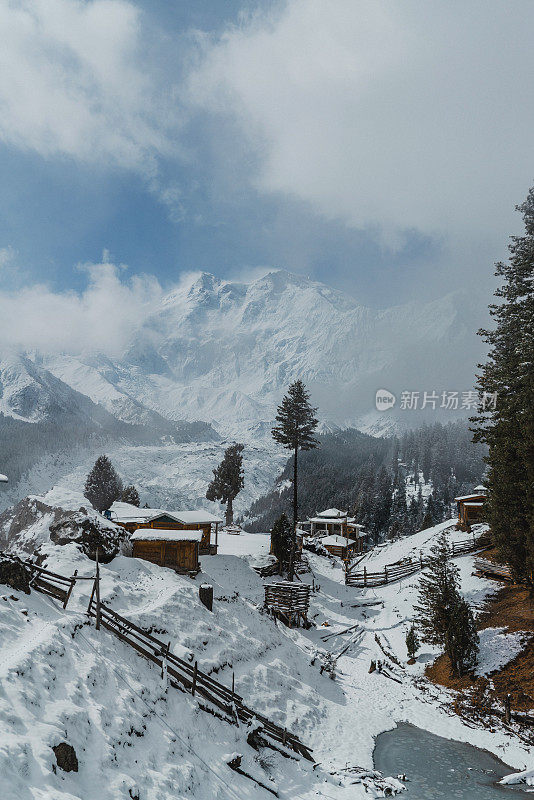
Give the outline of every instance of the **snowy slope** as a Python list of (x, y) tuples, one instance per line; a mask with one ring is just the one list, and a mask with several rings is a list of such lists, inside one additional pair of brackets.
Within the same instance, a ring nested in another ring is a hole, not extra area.
[[(267, 536), (227, 536), (222, 541), (226, 555), (202, 558), (203, 573), (194, 582), (165, 568), (121, 556), (102, 568), (102, 595), (106, 603), (144, 627), (156, 626), (157, 635), (171, 642), (172, 651), (185, 659), (198, 659), (200, 667), (230, 687), (234, 672), (237, 690), (252, 706), (293, 731), (312, 747), (319, 767), (284, 759), (267, 750), (258, 756), (246, 743), (246, 733), (198, 710), (190, 696), (166, 689), (158, 670), (103, 630), (99, 635), (84, 617), (90, 585), (78, 584), (66, 612), (46, 597), (0, 591), (0, 723), (4, 732), (0, 749), (0, 795), (7, 800), (73, 800), (107, 800), (191, 798), (261, 798), (273, 796), (225, 766), (230, 753), (243, 752), (245, 765), (265, 782), (273, 781), (281, 798), (347, 800), (383, 796), (375, 779), (363, 779), (356, 767), (372, 770), (373, 737), (403, 719), (438, 734), (486, 748), (518, 770), (529, 762), (528, 748), (517, 738), (495, 730), (469, 728), (445, 707), (449, 693), (420, 681), (424, 667), (435, 651), (424, 646), (415, 665), (407, 666), (404, 638), (417, 594), (418, 576), (380, 589), (360, 591), (343, 586), (341, 563), (310, 555), (313, 572), (302, 579), (321, 586), (312, 596), (310, 615), (318, 627), (288, 630), (260, 612), (264, 582), (250, 569), (249, 561), (268, 549)], [(45, 547), (49, 567), (65, 574), (91, 574), (94, 567), (73, 545)], [(472, 577), (472, 556), (456, 559), (461, 569), (463, 591), (476, 607), (493, 588), (489, 581)], [(54, 773), (52, 746), (64, 740), (74, 745), (80, 764), (79, 773)], [(369, 670), (370, 659), (385, 658), (374, 636), (404, 664), (391, 670), (395, 680)], [(214, 613), (208, 612), (198, 601), (198, 584), (207, 580), (214, 585)], [(319, 669), (327, 651), (337, 659), (335, 681)], [(424, 532), (418, 545), (429, 546), (439, 527)], [(412, 549), (411, 539), (405, 540), (403, 557)], [(400, 555), (398, 542), (387, 558)]]

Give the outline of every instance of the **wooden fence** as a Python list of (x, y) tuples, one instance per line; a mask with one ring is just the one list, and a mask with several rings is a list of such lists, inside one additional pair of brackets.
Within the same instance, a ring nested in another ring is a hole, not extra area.
[(190, 692), (192, 696), (199, 696), (223, 712), (228, 722), (242, 722), (247, 724), (254, 719), (261, 727), (260, 734), (269, 741), (271, 746), (280, 745), (291, 749), (308, 760), (313, 761), (310, 748), (303, 744), (297, 736), (278, 726), (263, 715), (256, 712), (246, 706), (241, 696), (235, 692), (234, 687), (228, 688), (198, 669), (197, 661), (191, 664), (170, 652), (170, 644), (160, 640), (131, 621), (123, 617), (101, 602), (97, 604), (96, 592), (92, 592), (87, 613), (98, 620), (100, 625), (131, 646), (139, 653), (160, 667), (162, 672), (166, 671), (172, 686)]
[[(362, 588), (385, 585), (412, 575), (424, 569), (431, 560), (421, 554), (419, 558), (387, 565), (381, 571), (370, 571), (364, 566), (363, 570), (356, 570), (355, 565), (346, 569), (345, 584)], [(486, 547), (489, 543), (488, 537), (483, 535), (478, 538), (474, 537), (451, 544), (450, 557), (462, 555)]]
[(33, 562), (29, 560), (24, 560), (15, 555), (3, 552), (0, 552), (0, 557), (22, 565), (31, 572), (30, 588), (31, 587), (40, 592), (58, 599), (63, 605), (65, 609), (69, 599), (73, 588), (77, 579), (76, 571), (72, 577), (67, 577), (51, 571), (37, 565)]

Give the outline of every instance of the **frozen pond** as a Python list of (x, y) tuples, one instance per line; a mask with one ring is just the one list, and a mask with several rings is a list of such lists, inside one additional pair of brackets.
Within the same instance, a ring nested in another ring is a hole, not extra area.
[(377, 738), (374, 753), (375, 768), (388, 776), (407, 775), (406, 792), (399, 795), (409, 800), (500, 800), (526, 794), (518, 787), (506, 787), (495, 785), (502, 777), (518, 770), (507, 766), (493, 755), (468, 744), (446, 739), (402, 722), (395, 729), (382, 733)]

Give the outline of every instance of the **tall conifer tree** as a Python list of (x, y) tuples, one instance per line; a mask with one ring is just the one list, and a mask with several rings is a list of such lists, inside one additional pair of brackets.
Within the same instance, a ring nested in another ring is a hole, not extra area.
[(525, 202), (517, 209), (524, 215), (525, 235), (511, 237), (508, 262), (496, 264), (496, 275), (504, 281), (494, 295), (501, 300), (489, 308), (496, 325), (494, 330), (480, 330), (480, 334), (490, 346), (490, 352), (478, 380), (481, 408), (476, 418), (475, 441), (485, 441), (489, 447), (488, 461), (489, 470), (486, 482), (488, 489), (487, 514), (494, 540), (502, 556), (511, 566), (514, 576), (534, 585), (534, 291), (534, 189), (531, 189)]
[(101, 455), (96, 461), (86, 480), (84, 491), (84, 495), (91, 503), (96, 510), (102, 512), (108, 509), (112, 503), (120, 498), (122, 493), (122, 483), (118, 475), (107, 456)]
[(293, 581), (296, 540), (296, 529), (298, 518), (298, 492), (297, 488), (298, 472), (298, 452), (313, 449), (318, 445), (318, 440), (313, 436), (319, 422), (315, 416), (317, 409), (312, 407), (309, 401), (310, 396), (302, 380), (298, 380), (289, 386), (288, 392), (277, 409), (276, 424), (272, 431), (272, 435), (275, 441), (293, 452), (293, 524), (291, 556), (289, 564), (288, 579)]
[(211, 501), (219, 500), (226, 505), (225, 525), (233, 525), (233, 501), (244, 485), (244, 473), (242, 468), (243, 458), (242, 453), (244, 448), (244, 444), (236, 443), (225, 450), (224, 457), (218, 467), (213, 470), (213, 478), (206, 492), (206, 498)]
[(478, 636), (471, 610), (459, 591), (459, 568), (450, 561), (450, 552), (446, 534), (442, 531), (431, 550), (430, 563), (420, 579), (419, 603), (414, 607), (419, 615), (418, 622), (422, 641), (442, 647), (449, 658), (453, 674), (460, 676), (475, 666), (478, 650)]

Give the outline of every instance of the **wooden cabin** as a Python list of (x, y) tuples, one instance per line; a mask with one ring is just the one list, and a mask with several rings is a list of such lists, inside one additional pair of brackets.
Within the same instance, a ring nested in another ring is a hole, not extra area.
[(156, 528), (138, 528), (130, 537), (133, 547), (133, 557), (143, 559), (162, 566), (170, 568), (181, 574), (195, 575), (200, 571), (199, 547), (202, 536), (202, 531)]
[(320, 542), (327, 550), (331, 554), (339, 557), (345, 559), (358, 552), (358, 541), (354, 541), (349, 538), (347, 544), (347, 538), (338, 534), (334, 534), (321, 538)]
[(485, 486), (478, 486), (472, 494), (454, 498), (457, 504), (458, 516), (458, 527), (462, 530), (469, 531), (471, 524), (478, 523), (484, 521), (485, 515), (485, 505), (487, 497)]
[[(204, 510), (184, 511), (167, 511), (160, 509), (152, 509), (138, 508), (130, 504), (121, 502), (114, 502), (109, 511), (110, 519), (132, 533), (141, 528), (176, 530), (202, 531), (202, 535), (199, 546), (199, 555), (216, 555), (218, 547), (218, 527), (222, 519)], [(212, 532), (214, 536), (212, 542)]]
[(352, 552), (361, 552), (365, 549), (367, 533), (365, 531), (363, 525), (356, 522), (356, 518), (348, 516), (348, 512), (343, 512), (336, 508), (330, 508), (319, 513), (314, 517), (308, 519), (311, 537), (322, 537), (326, 536), (330, 538), (337, 536), (345, 539), (349, 538), (349, 546)]

